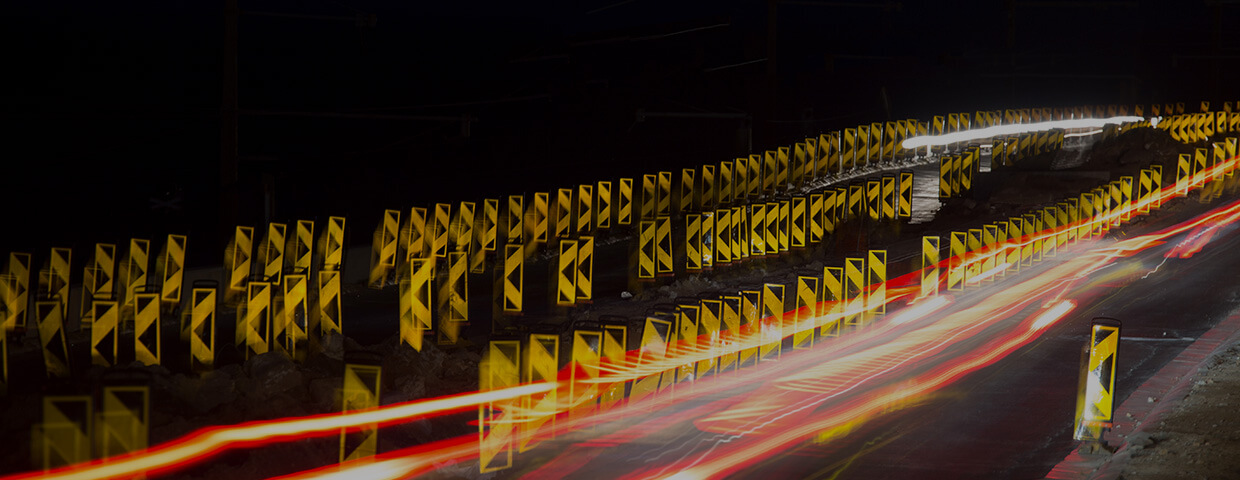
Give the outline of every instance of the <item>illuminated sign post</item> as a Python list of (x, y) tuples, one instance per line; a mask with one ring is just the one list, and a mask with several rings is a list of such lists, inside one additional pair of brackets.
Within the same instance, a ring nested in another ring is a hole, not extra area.
[(1091, 322), (1090, 340), (1082, 364), (1082, 370), (1078, 388), (1078, 397), (1074, 429), (1074, 439), (1088, 443), (1081, 448), (1090, 452), (1095, 452), (1105, 447), (1102, 437), (1104, 430), (1112, 426), (1114, 410), (1114, 396), (1116, 361), (1120, 332), (1120, 322), (1114, 318), (1098, 317)]

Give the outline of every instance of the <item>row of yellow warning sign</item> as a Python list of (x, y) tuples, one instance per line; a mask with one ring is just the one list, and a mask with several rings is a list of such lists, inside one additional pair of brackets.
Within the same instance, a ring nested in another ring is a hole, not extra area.
[(860, 327), (873, 320), (873, 315), (886, 313), (887, 251), (871, 250), (866, 257), (847, 258), (843, 267), (825, 267), (823, 277), (801, 276), (796, 279), (792, 311), (785, 311), (785, 284), (766, 284), (757, 289), (660, 308), (644, 319), (639, 348), (628, 352), (627, 325), (603, 324), (600, 330), (574, 330), (567, 368), (560, 370), (559, 335), (530, 334), (527, 340), (493, 340), (481, 366), (481, 390), (504, 388), (524, 383), (560, 381), (562, 388), (502, 403), (494, 403), (480, 409), (480, 469), (485, 472), (511, 467), (514, 451), (524, 451), (557, 434), (557, 421), (569, 423), (558, 430), (571, 427), (572, 421), (626, 402), (635, 402), (673, 390), (676, 385), (779, 358), (785, 337), (791, 336), (793, 349), (811, 348), (817, 338), (837, 337), (849, 327)]
[[(822, 277), (798, 277), (793, 311), (784, 312), (784, 285), (767, 284), (760, 290), (739, 292), (659, 311), (645, 320), (639, 350), (627, 353), (624, 325), (603, 325), (603, 331), (574, 331), (572, 354), (564, 371), (559, 371), (559, 335), (529, 335), (524, 357), (519, 340), (493, 341), (482, 367), (482, 388), (502, 388), (526, 382), (561, 380), (564, 388), (503, 404), (492, 404), (480, 410), (480, 457), (482, 472), (511, 467), (513, 455), (557, 434), (556, 422), (614, 407), (621, 401), (637, 401), (673, 388), (677, 384), (777, 357), (785, 336), (791, 336), (794, 348), (808, 348), (817, 339), (838, 335), (844, 326), (865, 324), (872, 314), (884, 313), (886, 302), (886, 251), (870, 251), (866, 258), (847, 258), (843, 267), (826, 267)], [(939, 237), (924, 237), (920, 297), (938, 296), (940, 283), (952, 292), (1014, 272), (1056, 254), (1057, 247), (1089, 239), (1161, 205), (1163, 197), (1161, 165), (1141, 170), (1138, 181), (1128, 175), (1060, 203), (1002, 222), (951, 234), (947, 262), (940, 261)], [(1236, 158), (1219, 156), (1217, 162), (1178, 177), (1172, 192), (1186, 193), (1193, 187), (1221, 181), (1234, 171)]]

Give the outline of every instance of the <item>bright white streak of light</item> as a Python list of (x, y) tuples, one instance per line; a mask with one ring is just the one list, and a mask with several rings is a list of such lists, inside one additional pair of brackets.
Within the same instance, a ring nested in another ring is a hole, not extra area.
[(888, 322), (893, 325), (899, 325), (924, 317), (945, 306), (950, 302), (949, 298), (945, 296), (935, 296), (918, 303), (912, 307), (901, 310), (898, 314), (890, 318)]
[(1040, 330), (1050, 325), (1075, 308), (1076, 304), (1070, 300), (1064, 300), (1044, 312), (1036, 318), (1032, 325), (1032, 330)]
[(1104, 119), (1081, 119), (1061, 120), (1027, 124), (1002, 125), (964, 131), (935, 136), (931, 135), (913, 137), (905, 140), (901, 143), (904, 148), (911, 149), (933, 145), (944, 145), (961, 142), (966, 142), (999, 136), (1004, 136), (1059, 128), (1069, 129), (1099, 128), (1109, 124), (1117, 124), (1143, 121), (1145, 117), (1129, 116), (1118, 116)]
[(1099, 130), (1095, 130), (1087, 132), (1080, 133), (1066, 134), (1063, 136), (1066, 138), (1072, 138), (1086, 136), (1090, 136), (1102, 133), (1104, 131), (1100, 129)]

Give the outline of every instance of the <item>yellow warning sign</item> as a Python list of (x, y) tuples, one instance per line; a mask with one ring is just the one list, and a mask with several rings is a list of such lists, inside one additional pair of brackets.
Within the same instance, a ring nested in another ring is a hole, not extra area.
[(939, 291), (939, 286), (940, 238), (936, 236), (924, 236), (922, 242), (922, 263), (920, 273), (920, 294), (918, 298), (924, 298), (938, 295)]
[(789, 242), (790, 248), (802, 248), (806, 246), (808, 224), (807, 199), (803, 196), (798, 196), (791, 199)]
[[(192, 371), (200, 372), (212, 369), (214, 364), (216, 292), (215, 288), (193, 288), (191, 292), (191, 308), (189, 325), (190, 337), (190, 363)], [(335, 274), (338, 272), (322, 272)]]
[(764, 256), (766, 253), (766, 237), (765, 233), (766, 229), (766, 204), (762, 203), (757, 203), (750, 206), (750, 214), (749, 218), (750, 230), (750, 245), (749, 252), (751, 256)]
[(869, 219), (876, 222), (882, 218), (883, 209), (880, 203), (882, 200), (882, 185), (880, 180), (869, 180), (866, 184), (866, 209)]
[(36, 301), (35, 306), (35, 316), (46, 369), (48, 377), (67, 378), (70, 374), (70, 364), (63, 318), (63, 304), (58, 300), (54, 299), (46, 301)]
[(717, 239), (715, 243), (716, 254), (714, 258), (714, 263), (725, 265), (730, 264), (733, 260), (733, 253), (737, 247), (734, 245), (733, 228), (731, 210), (727, 209), (720, 209), (715, 212), (714, 221), (714, 231)]
[(867, 278), (866, 283), (868, 291), (866, 309), (873, 314), (885, 314), (887, 299), (887, 254), (886, 250), (869, 250), (867, 257)]
[(617, 224), (622, 225), (628, 225), (632, 224), (633, 196), (633, 179), (629, 178), (621, 178), (619, 182), (619, 190), (617, 198), (616, 216)]
[(766, 205), (765, 223), (763, 228), (763, 232), (766, 249), (765, 254), (770, 255), (778, 254), (780, 250), (779, 239), (780, 215), (780, 207), (779, 203), (769, 201)]
[(685, 248), (686, 268), (692, 271), (696, 271), (702, 269), (702, 234), (701, 230), (702, 224), (701, 214), (687, 214), (685, 217), (686, 226), (685, 241)]
[(951, 156), (943, 156), (939, 158), (940, 165), (939, 172), (939, 198), (950, 198), (954, 196), (953, 180), (955, 173), (953, 166), (953, 161)]
[(157, 365), (161, 364), (160, 306), (159, 295), (154, 293), (137, 293), (134, 298), (134, 322), (135, 360), (145, 365)]
[(612, 185), (611, 181), (599, 181), (596, 189), (597, 201), (596, 210), (597, 228), (602, 229), (609, 229), (611, 226), (612, 210), (612, 197), (611, 193)]
[(905, 171), (899, 173), (898, 211), (898, 218), (911, 218), (911, 205), (913, 193), (913, 182), (914, 176), (912, 172)]
[(116, 301), (95, 301), (91, 303), (90, 312), (91, 350), (92, 364), (107, 367), (115, 366), (118, 359), (118, 340), (119, 334), (117, 329), (119, 317), (118, 305)]
[(1109, 427), (1113, 420), (1116, 361), (1120, 336), (1120, 321), (1108, 318), (1096, 318), (1092, 323), (1085, 365), (1083, 369), (1078, 396), (1074, 437), (1075, 440), (1101, 441), (1103, 429)]
[(434, 211), (434, 222), (431, 247), (432, 256), (438, 258), (446, 258), (448, 250), (449, 236), (452, 232), (450, 227), (451, 213), (451, 209), (450, 204), (442, 203), (436, 203)]
[(657, 184), (658, 176), (655, 174), (643, 174), (642, 195), (640, 209), (640, 219), (654, 219), (657, 202)]
[[(295, 225), (294, 235), (288, 239), (288, 244), (286, 248), (286, 253), (290, 264), (296, 272), (308, 274), (313, 266), (312, 263), (314, 240), (314, 222), (311, 220), (298, 220)], [(425, 212), (423, 208), (423, 221)]]
[(813, 346), (818, 314), (818, 302), (820, 283), (819, 277), (805, 276), (798, 276), (796, 289), (794, 328), (792, 345), (794, 349), (807, 349)]
[(318, 275), (318, 296), (316, 314), (311, 319), (317, 323), (319, 336), (324, 336), (330, 333), (342, 334), (342, 324), (340, 290), (340, 272), (334, 271), (320, 271)]
[(532, 242), (542, 242), (544, 243), (548, 241), (549, 203), (549, 192), (536, 192), (534, 195), (534, 200), (531, 211), (526, 222), (530, 237)]
[(558, 268), (556, 276), (557, 282), (556, 304), (560, 306), (571, 306), (575, 304), (576, 298), (577, 246), (577, 241), (565, 239), (559, 242)]
[(101, 409), (95, 421), (97, 438), (96, 454), (101, 458), (105, 458), (146, 449), (149, 444), (149, 386), (104, 386), (102, 394)]
[[(638, 367), (661, 361), (666, 357), (670, 341), (673, 337), (672, 322), (667, 320), (647, 316), (643, 329), (637, 362)], [(668, 376), (668, 372), (659, 372), (637, 379), (633, 381), (629, 397), (630, 404), (640, 401), (670, 385), (670, 376), (667, 383), (662, 380)]]
[(432, 298), (434, 259), (413, 259), (410, 263), (410, 274), (407, 280), (402, 280), (400, 287), (401, 295), (399, 300), (400, 322), (399, 332), (402, 344), (407, 344), (416, 350), (420, 351), (424, 334), (432, 328)]
[(600, 372), (600, 365), (602, 357), (602, 332), (577, 330), (573, 332), (573, 340), (571, 348), (568, 368), (569, 372), (568, 410), (569, 418), (580, 418), (590, 415), (596, 410), (599, 397), (599, 386), (597, 382)]
[[(379, 406), (381, 380), (381, 367), (370, 365), (346, 364), (341, 392), (342, 412), (371, 410)], [(340, 440), (341, 444), (339, 459), (340, 463), (372, 457), (378, 452), (378, 425), (370, 424), (354, 430), (341, 429)]]
[(731, 204), (735, 187), (733, 172), (733, 161), (722, 161), (719, 163), (717, 193), (715, 199), (717, 206), (725, 206)]
[(135, 295), (147, 285), (147, 271), (149, 267), (150, 241), (145, 239), (131, 238), (128, 251), (121, 263), (120, 274), (120, 284), (123, 289), (122, 305), (132, 310)]
[(342, 217), (333, 216), (329, 218), (327, 227), (323, 233), (323, 237), (319, 243), (323, 265), (321, 269), (328, 270), (341, 270), (343, 266), (344, 234), (346, 218)]
[(951, 234), (949, 242), (949, 259), (946, 286), (949, 291), (963, 291), (966, 278), (966, 258), (967, 232), (953, 231)]
[(776, 227), (779, 252), (786, 252), (790, 250), (790, 233), (791, 211), (789, 200), (779, 200), (778, 207), (779, 216), (777, 221), (778, 223)]
[(576, 228), (575, 231), (577, 235), (587, 235), (592, 233), (593, 229), (593, 209), (594, 187), (591, 183), (591, 185), (579, 185), (577, 192), (576, 212), (575, 217)]
[(782, 329), (784, 318), (784, 285), (767, 283), (763, 285), (759, 323), (759, 330), (762, 340), (759, 349), (760, 361), (777, 360), (781, 354), (783, 335)]
[(7, 334), (16, 331), (25, 331), (27, 327), (27, 308), (29, 304), (29, 289), (32, 264), (31, 255), (27, 253), (10, 252), (5, 270), (4, 282), (0, 282), (0, 299), (4, 315), (0, 317), (4, 327), (3, 332)]
[[(259, 248), (259, 262), (262, 266), (263, 276), (273, 283), (278, 283), (283, 270), (284, 262), (284, 252), (286, 241), (287, 226), (282, 223), (269, 223), (267, 231)], [(399, 223), (399, 211), (390, 210), (387, 212), (395, 212), (397, 221), (388, 226), (385, 212), (385, 235), (390, 234), (390, 246), (385, 246), (384, 254), (391, 254), (390, 258), (384, 258), (384, 265), (389, 268), (395, 265)]]
[[(699, 338), (699, 304), (681, 304), (676, 306), (677, 332), (677, 347), (680, 352), (686, 353), (696, 351)], [(676, 366), (676, 383), (687, 381), (691, 382), (695, 380), (696, 363), (689, 363)]]
[(523, 305), (523, 276), (524, 259), (523, 244), (506, 244), (505, 248), (502, 302), (504, 312), (511, 312), (518, 313), (522, 311)]
[[(511, 467), (513, 454), (515, 424), (512, 418), (516, 415), (514, 402), (510, 400), (479, 405), (479, 455), (480, 473), (487, 473)], [(520, 367), (521, 363), (520, 344), (519, 340), (491, 340), (480, 364), (480, 373), (479, 390), (484, 391), (513, 387), (520, 384)]]
[(864, 277), (865, 271), (865, 259), (849, 257), (845, 260), (844, 275), (844, 297), (845, 301), (844, 314), (844, 326), (859, 326), (866, 322), (864, 311), (866, 302)]
[(92, 454), (94, 413), (91, 396), (87, 395), (73, 396), (44, 396), (42, 404), (42, 422), (35, 425), (31, 452), (36, 464), (45, 471), (55, 468), (67, 466), (89, 461)]
[(825, 266), (821, 288), (823, 305), (820, 309), (821, 320), (819, 322), (819, 330), (818, 335), (822, 338), (839, 336), (842, 322), (841, 315), (844, 308), (843, 286), (844, 272), (842, 267), (835, 267)]
[(656, 218), (655, 235), (655, 255), (657, 274), (670, 274), (674, 273), (671, 227), (671, 221), (669, 216), (660, 216)]
[(696, 211), (698, 205), (694, 198), (697, 194), (696, 187), (697, 183), (696, 170), (692, 168), (686, 168), (682, 170), (679, 195), (678, 213), (683, 213), (691, 211)]
[(639, 239), (637, 251), (637, 270), (639, 279), (653, 279), (656, 274), (655, 258), (657, 254), (655, 242), (655, 222), (652, 220), (639, 220)]
[(499, 199), (484, 199), (484, 205), (481, 229), (479, 233), (481, 251), (486, 252), (496, 251), (496, 247), (498, 239), (498, 223)]
[[(523, 398), (523, 409), (528, 417), (520, 423), (521, 431), (519, 452), (525, 452), (542, 441), (555, 438), (555, 416), (559, 409), (557, 390), (553, 389), (544, 393), (529, 395)], [(553, 382), (557, 380), (559, 343), (559, 336), (547, 334), (530, 334), (528, 343), (523, 382), (530, 383)]]
[(656, 216), (665, 216), (671, 214), (671, 194), (672, 172), (668, 171), (660, 171), (657, 176), (655, 212)]

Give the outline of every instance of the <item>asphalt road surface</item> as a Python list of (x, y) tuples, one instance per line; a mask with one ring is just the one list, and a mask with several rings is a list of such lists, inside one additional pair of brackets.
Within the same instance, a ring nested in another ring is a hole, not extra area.
[[(1240, 243), (1235, 226), (1189, 229), (1140, 250), (1115, 253), (1117, 242), (1178, 224), (1223, 204), (1199, 205), (1194, 195), (1103, 239), (1060, 249), (1055, 257), (964, 292), (952, 292), (949, 305), (917, 318), (894, 309), (857, 332), (825, 340), (811, 350), (785, 351), (777, 361), (679, 385), (653, 404), (634, 409), (590, 430), (570, 432), (517, 456), (515, 467), (500, 473), (500, 478), (635, 478), (718, 475), (752, 478), (1041, 478), (1073, 449), (1072, 427), (1081, 359), (1092, 317), (1112, 317), (1124, 322), (1118, 357), (1115, 405), (1122, 403), (1129, 393), (1234, 308), (1240, 288), (1240, 258), (1232, 254)], [(1067, 300), (1076, 305), (1064, 315), (1054, 308)], [(1209, 239), (1198, 253), (1189, 247)]]

